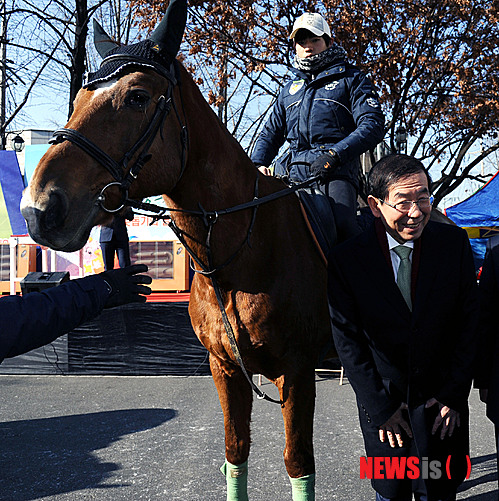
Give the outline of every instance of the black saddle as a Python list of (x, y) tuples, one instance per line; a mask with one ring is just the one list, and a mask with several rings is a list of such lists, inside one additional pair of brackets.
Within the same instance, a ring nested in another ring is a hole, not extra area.
[(298, 189), (297, 194), (304, 208), (312, 230), (323, 253), (326, 258), (337, 241), (337, 234), (335, 221), (334, 210), (329, 197), (314, 187)]

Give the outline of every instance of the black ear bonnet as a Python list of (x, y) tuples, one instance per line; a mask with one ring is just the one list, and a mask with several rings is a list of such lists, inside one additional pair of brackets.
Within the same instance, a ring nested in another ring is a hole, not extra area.
[(96, 84), (117, 78), (124, 70), (131, 67), (144, 68), (149, 68), (171, 79), (172, 75), (171, 67), (179, 50), (187, 18), (187, 0), (172, 0), (163, 19), (148, 39), (128, 46), (121, 46), (112, 40), (94, 19), (94, 43), (97, 50), (104, 59), (99, 70), (87, 74), (83, 87), (87, 88)]

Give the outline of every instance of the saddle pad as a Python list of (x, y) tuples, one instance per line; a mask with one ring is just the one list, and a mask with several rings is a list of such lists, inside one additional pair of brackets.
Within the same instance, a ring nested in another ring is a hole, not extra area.
[(324, 256), (328, 256), (330, 252), (337, 240), (337, 236), (334, 213), (328, 197), (317, 189), (313, 188), (305, 188), (301, 189), (296, 192), (305, 210), (306, 216), (312, 232), (321, 249)]

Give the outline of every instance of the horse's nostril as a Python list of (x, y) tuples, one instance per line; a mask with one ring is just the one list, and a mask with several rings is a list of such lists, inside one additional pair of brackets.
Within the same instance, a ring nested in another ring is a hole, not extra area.
[(24, 206), (21, 210), (21, 212), (26, 221), (28, 230), (29, 232), (33, 232), (37, 227), (39, 219), (39, 211), (31, 206)]
[(47, 230), (51, 230), (62, 226), (68, 211), (68, 204), (65, 195), (58, 191), (53, 191), (50, 196), (49, 202), (46, 209), (43, 214), (41, 224)]

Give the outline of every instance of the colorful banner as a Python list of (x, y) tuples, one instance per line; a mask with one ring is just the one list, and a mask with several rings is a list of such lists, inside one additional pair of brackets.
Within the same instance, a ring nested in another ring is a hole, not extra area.
[(25, 221), (20, 212), (20, 203), (24, 184), (17, 159), (15, 151), (0, 151), (0, 238), (8, 238), (12, 235), (25, 235), (27, 232)]

